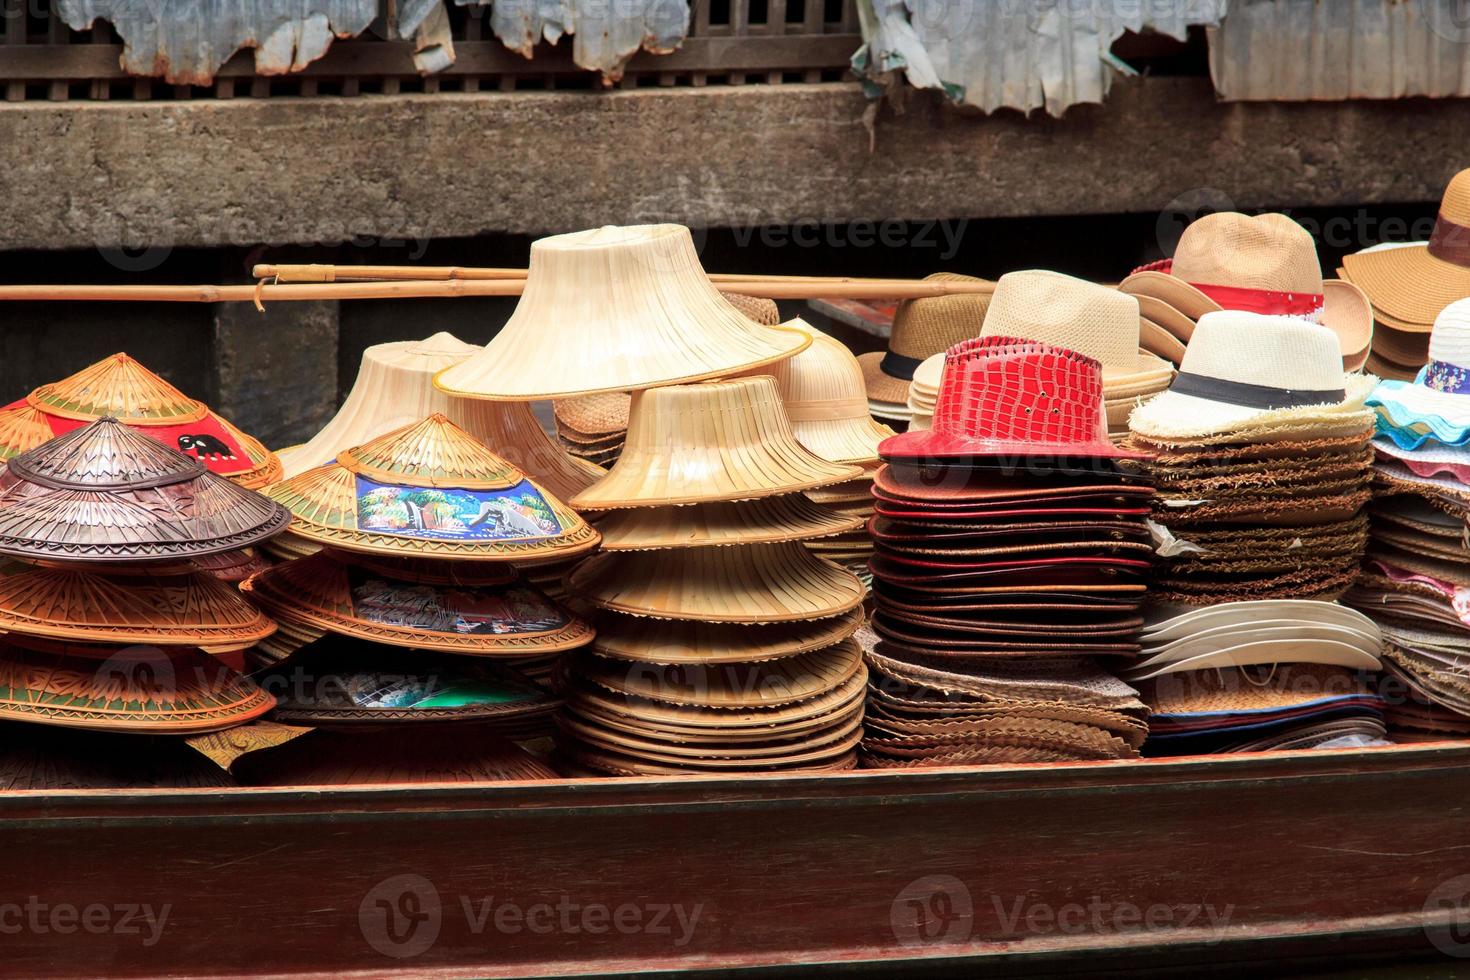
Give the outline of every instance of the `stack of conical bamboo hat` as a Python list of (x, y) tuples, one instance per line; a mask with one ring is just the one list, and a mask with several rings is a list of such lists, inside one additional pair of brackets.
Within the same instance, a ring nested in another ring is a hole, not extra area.
[(198, 401), (189, 397), (125, 353), (117, 353), (62, 380), (40, 386), (20, 400), (0, 410), (0, 459), (8, 459), (100, 418), (110, 417), (200, 461), (209, 471), (255, 490), (281, 477), (281, 461), (264, 446)]
[(789, 325), (810, 333), (814, 343), (798, 356), (768, 369), (776, 380), (795, 439), (809, 452), (829, 462), (862, 467), (862, 474), (854, 479), (806, 492), (810, 500), (863, 522), (862, 528), (804, 542), (811, 551), (856, 573), (866, 586), (872, 581), (867, 563), (874, 550), (867, 523), (873, 512), (872, 479), (879, 463), (878, 444), (895, 432), (869, 415), (861, 365), (845, 345), (797, 319)]
[(645, 391), (634, 395), (626, 450), (606, 478), (572, 500), (575, 507), (600, 512), (604, 551), (578, 567), (567, 580), (572, 593), (600, 610), (593, 649), (564, 662), (561, 687), (568, 706), (561, 722), (563, 752), (579, 765), (604, 772), (641, 773), (784, 770), (851, 766), (860, 732), (864, 670), (851, 634), (860, 626), (863, 587), (853, 574), (803, 548), (802, 542), (855, 530), (861, 520), (814, 504), (803, 492), (856, 479), (862, 470), (816, 457), (796, 442), (772, 377), (763, 376)]
[(0, 602), (0, 719), (136, 733), (193, 734), (237, 726), (272, 709), (270, 695), (226, 665), (244, 649), (270, 636), (276, 627), (234, 589), (193, 567), (193, 561), (239, 552), (282, 530), (290, 515), (269, 500), (209, 472), (203, 464), (109, 417), (79, 428), (10, 459), (0, 477)]

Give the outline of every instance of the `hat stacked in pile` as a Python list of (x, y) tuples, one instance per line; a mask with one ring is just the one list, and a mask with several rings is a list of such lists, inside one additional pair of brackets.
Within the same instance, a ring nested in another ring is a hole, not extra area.
[(803, 492), (857, 479), (862, 469), (821, 460), (796, 442), (772, 377), (758, 377), (655, 389), (634, 394), (626, 449), (607, 477), (572, 500), (579, 509), (602, 512), (603, 551), (573, 570), (567, 585), (579, 599), (599, 609), (593, 650), (569, 660), (562, 670), (562, 751), (574, 764), (596, 771), (626, 774), (850, 768), (860, 734), (865, 673), (852, 635), (860, 625), (864, 589), (855, 575), (803, 548), (803, 542), (854, 531), (862, 521), (813, 503)]
[(941, 382), (946, 351), (941, 351), (925, 359), (915, 371), (910, 385), (907, 406), (910, 413), (908, 429), (912, 431), (924, 431), (932, 428), (934, 411)]
[[(911, 420), (914, 411), (909, 406), (910, 386), (917, 370), (925, 360), (964, 340), (979, 336), (990, 298), (984, 293), (967, 293), (907, 300), (899, 305), (894, 317), (887, 350), (859, 355), (864, 377), (870, 414), (886, 423), (905, 427)], [(981, 279), (952, 273), (937, 273), (926, 277), (925, 282), (956, 283), (984, 283)]]
[(878, 444), (895, 432), (872, 418), (868, 411), (860, 365), (845, 345), (797, 319), (789, 326), (808, 332), (814, 340), (811, 346), (793, 358), (764, 370), (774, 375), (795, 440), (805, 449), (828, 462), (862, 467), (862, 474), (851, 480), (807, 492), (809, 499), (862, 523), (853, 530), (804, 542), (811, 551), (850, 570), (867, 584), (870, 580), (868, 562), (874, 548), (866, 524), (873, 511), (872, 478), (878, 462)]
[(957, 344), (948, 354), (931, 430), (895, 436), (880, 447), (885, 463), (875, 480), (873, 649), (869, 658), (872, 713), (863, 744), (865, 766), (897, 766), (1135, 757), (1145, 735), (1144, 708), (1134, 692), (1102, 668), (1103, 661), (1124, 662), (1138, 653), (1138, 633), (1152, 549), (1146, 524), (1154, 491), (1136, 471), (1143, 455), (1117, 448), (1108, 440), (1101, 364), (1079, 353), (1035, 342), (993, 335)]
[(1184, 229), (1173, 257), (1140, 268), (1123, 280), (1118, 288), (1138, 298), (1144, 322), (1143, 345), (1178, 365), (1201, 317), (1221, 310), (1296, 317), (1323, 325), (1335, 334), (1343, 369), (1359, 370), (1368, 358), (1373, 336), (1373, 314), (1364, 291), (1348, 281), (1323, 279), (1316, 248), (1309, 232), (1286, 215), (1271, 213), (1255, 216), (1229, 212), (1205, 215)]
[(1429, 358), (1429, 336), (1437, 317), (1450, 303), (1470, 297), (1470, 168), (1455, 175), (1446, 187), (1429, 242), (1397, 243), (1375, 247), (1344, 257), (1343, 277), (1360, 287), (1370, 300), (1376, 324), (1368, 369), (1386, 379), (1411, 381)]

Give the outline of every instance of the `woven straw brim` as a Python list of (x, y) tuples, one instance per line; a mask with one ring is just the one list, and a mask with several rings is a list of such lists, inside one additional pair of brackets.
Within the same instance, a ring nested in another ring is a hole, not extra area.
[(878, 444), (883, 440), (896, 434), (892, 428), (866, 414), (859, 418), (796, 422), (792, 423), (793, 432), (798, 442), (810, 452), (827, 461), (846, 464), (868, 464), (878, 461)]
[(794, 623), (761, 625), (757, 629), (744, 624), (725, 624), (679, 621), (655, 621), (606, 611), (598, 617), (595, 650), (602, 655), (632, 661), (662, 665), (714, 663), (748, 663), (776, 659), (830, 647), (849, 637), (862, 625), (863, 617), (860, 607), (839, 616)]
[(1141, 316), (1160, 327), (1179, 342), (1187, 345), (1196, 325), (1195, 321), (1166, 302), (1152, 295), (1145, 293), (1132, 293), (1139, 303)]
[(1151, 443), (1139, 437), (1133, 437), (1137, 447), (1154, 455), (1153, 465), (1156, 470), (1166, 468), (1189, 469), (1205, 466), (1252, 463), (1263, 469), (1274, 467), (1284, 461), (1288, 464), (1307, 462), (1314, 459), (1345, 455), (1357, 451), (1371, 439), (1374, 429), (1374, 420), (1363, 417), (1355, 430), (1319, 438), (1285, 439), (1262, 443), (1238, 442), (1219, 443), (1199, 441), (1168, 447)]
[(781, 323), (779, 308), (775, 301), (764, 297), (750, 296), (723, 290), (719, 292), (723, 298), (751, 321), (764, 326), (777, 326)]
[(1426, 245), (1357, 253), (1345, 256), (1342, 262), (1352, 281), (1366, 293), (1374, 307), (1402, 322), (1432, 324), (1442, 310), (1452, 302), (1470, 296), (1470, 268), (1444, 261), (1430, 254)]
[(852, 574), (817, 557), (797, 543), (781, 543), (728, 548), (683, 548), (664, 553), (597, 554), (577, 567), (566, 581), (571, 591), (598, 606), (630, 614), (657, 618), (739, 623), (785, 622), (837, 616), (860, 605), (865, 594), (861, 583)]
[(196, 650), (117, 652), (93, 659), (7, 647), (0, 650), (0, 718), (75, 728), (177, 735), (205, 733), (230, 728), (260, 717), (275, 706), (274, 698), (248, 679), (230, 670), (213, 657)]
[(1249, 676), (1240, 670), (1211, 670), (1183, 673), (1156, 680), (1141, 682), (1139, 689), (1143, 699), (1155, 714), (1184, 715), (1269, 711), (1295, 708), (1314, 703), (1326, 697), (1367, 694), (1367, 687), (1348, 669), (1324, 665), (1298, 665), (1284, 664), (1269, 672), (1254, 672)]
[(829, 537), (862, 528), (861, 516), (845, 515), (812, 502), (799, 493), (748, 501), (632, 509), (607, 513), (598, 523), (603, 550), (609, 552), (755, 544)]
[(300, 538), (288, 529), (273, 537), (261, 546), (261, 550), (273, 558), (280, 560), (288, 560), (310, 556), (322, 550), (324, 546), (316, 542)]
[(867, 397), (869, 401), (891, 403), (897, 406), (906, 405), (909, 397), (911, 382), (907, 380), (896, 378), (884, 372), (880, 366), (886, 354), (885, 350), (858, 355), (857, 359), (862, 370)]
[(576, 764), (595, 774), (637, 777), (656, 777), (742, 773), (766, 773), (801, 774), (848, 771), (857, 767), (857, 752), (837, 746), (830, 752), (812, 753), (787, 759), (767, 760), (760, 766), (750, 762), (704, 765), (692, 760), (682, 765), (655, 763), (615, 753), (593, 749), (578, 743), (563, 748)]
[(279, 746), (240, 756), (229, 769), (242, 784), (253, 786), (292, 786), (518, 782), (561, 778), (555, 771), (509, 740), (492, 737), (466, 737), (457, 726), (407, 732), (396, 729), (380, 733), (315, 731)]
[(238, 473), (224, 474), (227, 478), (246, 489), (259, 490), (283, 478), (285, 469), (279, 457), (268, 449), (257, 439), (244, 433), (223, 418), (215, 416), (216, 420), (225, 431), (234, 436), (253, 464), (250, 469)]
[(222, 772), (226, 772), (233, 760), (251, 751), (258, 751), (278, 745), (305, 734), (312, 729), (304, 727), (284, 725), (270, 720), (258, 720), (247, 724), (220, 732), (189, 737), (184, 740), (195, 751), (210, 759)]
[(605, 436), (587, 436), (564, 427), (558, 427), (558, 435), (567, 451), (586, 455), (600, 453), (620, 449), (626, 438), (625, 429)]
[(1376, 329), (1371, 349), (1373, 354), (1406, 369), (1412, 368), (1416, 371), (1428, 362), (1428, 354), (1430, 335), (1427, 331), (1422, 333), (1410, 333), (1385, 324), (1380, 323)]
[[(247, 580), (240, 588), (279, 620), (391, 645), (481, 656), (524, 656), (576, 648), (590, 641), (594, 634), (592, 628), (533, 589), (521, 585), (476, 587), (409, 584), (376, 578), (369, 573), (355, 573), (327, 553), (279, 565)], [(471, 631), (483, 617), (483, 632)]]
[(1365, 410), (1363, 406), (1377, 379), (1367, 376), (1350, 374), (1344, 377), (1345, 399), (1340, 403), (1284, 409), (1257, 409), (1166, 391), (1134, 411), (1130, 420), (1131, 432), (1154, 441), (1166, 442), (1183, 438), (1226, 437), (1245, 431), (1259, 431), (1288, 425), (1298, 430), (1316, 424), (1341, 425)]
[(1414, 381), (1417, 376), (1419, 368), (1406, 366), (1397, 364), (1371, 352), (1364, 365), (1365, 371), (1382, 379), (1400, 381), (1410, 383)]
[(625, 391), (558, 400), (553, 403), (555, 419), (559, 429), (570, 430), (573, 435), (581, 437), (573, 441), (596, 441), (614, 437), (626, 431), (628, 426), (631, 401), (631, 396)]

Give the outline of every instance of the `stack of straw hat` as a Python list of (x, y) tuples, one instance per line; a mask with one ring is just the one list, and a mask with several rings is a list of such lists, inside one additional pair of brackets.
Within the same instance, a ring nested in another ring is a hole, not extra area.
[(912, 431), (924, 431), (932, 428), (934, 411), (941, 382), (946, 351), (941, 351), (926, 358), (915, 370), (909, 389), (907, 406), (909, 411), (908, 429)]
[(762, 376), (644, 391), (634, 395), (627, 446), (607, 477), (572, 500), (579, 509), (602, 512), (603, 551), (574, 570), (567, 583), (575, 596), (599, 610), (593, 651), (567, 661), (559, 690), (566, 700), (561, 749), (576, 765), (597, 771), (628, 774), (845, 768), (853, 764), (861, 727), (865, 672), (852, 635), (861, 624), (862, 585), (853, 574), (817, 556), (801, 543), (857, 529), (861, 519), (815, 505), (803, 492), (856, 479), (862, 470), (818, 458), (796, 442), (773, 378)]
[(1183, 230), (1174, 257), (1145, 266), (1125, 278), (1118, 288), (1138, 298), (1144, 323), (1143, 346), (1179, 364), (1199, 320), (1208, 313), (1224, 310), (1304, 318), (1327, 327), (1336, 335), (1343, 368), (1358, 371), (1368, 358), (1373, 337), (1373, 313), (1364, 291), (1348, 281), (1323, 279), (1315, 245), (1309, 232), (1286, 215), (1272, 213), (1255, 216), (1226, 212), (1203, 216)]
[[(910, 387), (918, 368), (924, 361), (962, 341), (979, 336), (990, 298), (983, 293), (919, 298), (902, 302), (895, 313), (887, 350), (860, 355), (870, 413), (885, 423), (905, 426), (911, 421), (914, 411), (910, 406)], [(937, 273), (926, 277), (925, 281), (978, 283), (984, 280), (958, 274)]]
[(0, 719), (137, 734), (189, 735), (241, 725), (272, 709), (273, 698), (233, 668), (244, 665), (241, 651), (271, 634), (276, 627), (233, 588), (197, 570), (196, 562), (251, 546), (284, 528), (290, 515), (269, 500), (208, 471), (200, 460), (183, 454), (111, 418), (103, 418), (10, 459), (0, 478), (0, 554), (8, 558), (0, 572), (0, 693)]
[(339, 453), (335, 462), (271, 486), (266, 493), (292, 511), (292, 532), (324, 550), (256, 574), (242, 586), (282, 624), (282, 634), (260, 652), (277, 660), (331, 633), (441, 654), (501, 658), (545, 675), (559, 652), (585, 644), (593, 633), (583, 621), (519, 578), (514, 566), (523, 562), (567, 561), (596, 547), (599, 534), (550, 492), (439, 413)]
[(276, 455), (195, 399), (190, 398), (125, 353), (116, 353), (62, 380), (40, 386), (20, 400), (0, 410), (0, 459), (8, 459), (99, 418), (111, 417), (164, 444), (195, 458), (211, 472), (254, 490), (280, 478), (282, 466)]
[(1455, 174), (1446, 187), (1429, 242), (1399, 243), (1373, 247), (1344, 258), (1343, 277), (1360, 287), (1369, 299), (1376, 324), (1368, 369), (1386, 379), (1410, 381), (1428, 358), (1428, 337), (1440, 312), (1452, 302), (1470, 297), (1470, 168)]
[(1299, 318), (1226, 311), (1206, 314), (1199, 322), (1173, 386), (1132, 413), (1133, 445), (1155, 455), (1154, 471), (1159, 493), (1154, 519), (1176, 539), (1154, 581), (1156, 599), (1193, 605), (1267, 598), (1336, 599), (1352, 584), (1366, 539), (1365, 506), (1370, 496), (1373, 416), (1364, 404), (1373, 380), (1343, 372), (1334, 334)]
[(872, 478), (879, 460), (877, 446), (894, 431), (876, 420), (868, 413), (860, 365), (845, 345), (796, 319), (789, 326), (807, 331), (813, 338), (812, 345), (796, 357), (766, 369), (774, 376), (796, 441), (811, 453), (829, 462), (863, 467), (863, 474), (852, 480), (807, 492), (809, 499), (862, 522), (862, 526), (847, 532), (804, 542), (811, 551), (852, 571), (866, 584), (871, 583), (868, 562), (874, 549), (866, 525), (873, 511)]
[(1143, 706), (1132, 691), (1105, 671), (1098, 660), (1135, 656), (1152, 547), (1145, 523), (1154, 491), (1137, 472), (1142, 456), (1108, 441), (1100, 362), (1072, 351), (1026, 340), (991, 335), (956, 345), (948, 354), (931, 430), (906, 433), (883, 442), (876, 484), (873, 649), (869, 658), (875, 711), (863, 743), (865, 764), (877, 766), (1135, 757), (1144, 737)]

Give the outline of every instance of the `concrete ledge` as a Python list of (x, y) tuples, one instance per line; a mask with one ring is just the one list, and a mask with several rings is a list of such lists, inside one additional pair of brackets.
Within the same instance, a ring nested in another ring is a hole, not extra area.
[(862, 116), (869, 104), (854, 84), (792, 85), (692, 89), (130, 103), (0, 103), (0, 249), (336, 243), (355, 237), (442, 238), (500, 232), (536, 234), (615, 222), (673, 219), (697, 226), (1156, 211), (1200, 188), (1213, 189), (1240, 208), (1437, 200), (1447, 178), (1461, 166), (1469, 109), (1465, 101), (1291, 104), (1221, 104), (1205, 79), (1165, 78), (1120, 82), (1104, 106), (1076, 107), (1062, 120), (967, 115), (917, 94), (900, 115), (885, 107), (878, 120), (876, 153), (870, 153)]

